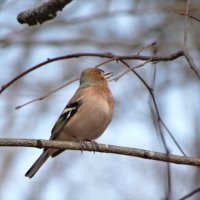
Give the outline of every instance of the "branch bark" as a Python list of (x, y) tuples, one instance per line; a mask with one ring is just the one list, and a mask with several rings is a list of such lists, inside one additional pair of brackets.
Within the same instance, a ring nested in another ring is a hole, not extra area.
[(77, 142), (66, 142), (56, 141), (29, 139), (8, 139), (4, 138), (6, 139), (0, 139), (0, 146), (5, 147), (25, 147), (46, 148), (53, 148), (73, 150), (96, 151), (94, 152), (110, 153), (123, 155), (135, 157), (139, 157), (145, 159), (160, 161), (173, 163), (176, 164), (181, 164), (195, 166), (200, 166), (200, 158), (188, 157), (162, 153), (153, 151), (150, 151), (139, 149), (127, 147), (123, 147), (105, 144), (98, 144), (98, 148), (96, 148), (93, 144), (89, 142), (85, 142), (84, 146)]
[(22, 24), (26, 23), (31, 26), (35, 25), (38, 23), (42, 24), (43, 23), (56, 17), (57, 16), (56, 12), (58, 11), (62, 11), (63, 8), (73, 0), (49, 0), (49, 1), (39, 6), (39, 7), (24, 11), (18, 14), (17, 18), (18, 22)]

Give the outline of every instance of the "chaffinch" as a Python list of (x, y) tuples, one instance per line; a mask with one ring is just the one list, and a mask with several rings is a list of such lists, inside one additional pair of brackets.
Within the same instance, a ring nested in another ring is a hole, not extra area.
[[(82, 72), (80, 79), (80, 85), (76, 92), (63, 111), (53, 127), (51, 135), (50, 140), (65, 141), (91, 141), (97, 139), (102, 134), (109, 124), (112, 118), (114, 107), (114, 100), (111, 92), (109, 88), (107, 79), (111, 73), (106, 73), (102, 70), (98, 68), (88, 68)], [(39, 169), (50, 156), (55, 157), (64, 150), (46, 148), (41, 155), (35, 162), (25, 175), (30, 178), (34, 176)]]

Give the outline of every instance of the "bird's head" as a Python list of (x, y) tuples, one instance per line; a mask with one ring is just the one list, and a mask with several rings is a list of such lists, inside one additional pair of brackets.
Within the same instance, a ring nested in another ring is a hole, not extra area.
[(83, 86), (93, 85), (104, 86), (108, 86), (108, 78), (112, 76), (112, 73), (105, 73), (102, 69), (96, 68), (88, 68), (84, 70), (81, 74), (80, 81), (80, 85)]

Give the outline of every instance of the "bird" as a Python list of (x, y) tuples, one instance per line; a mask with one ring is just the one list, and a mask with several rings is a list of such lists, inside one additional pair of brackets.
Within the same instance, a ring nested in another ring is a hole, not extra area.
[[(61, 141), (69, 141), (73, 142), (78, 141), (78, 142), (91, 141), (91, 142), (101, 136), (110, 123), (112, 119), (114, 110), (114, 99), (111, 91), (108, 84), (108, 80), (112, 75), (112, 73), (106, 73), (100, 68), (93, 67), (85, 69), (81, 74), (80, 79), (80, 84), (74, 95), (66, 106), (61, 114), (58, 118), (51, 132), (50, 140)], [(40, 156), (26, 173), (25, 176), (31, 178), (32, 178), (49, 157), (54, 157), (64, 151), (64, 150), (49, 148), (44, 148), (43, 152)]]

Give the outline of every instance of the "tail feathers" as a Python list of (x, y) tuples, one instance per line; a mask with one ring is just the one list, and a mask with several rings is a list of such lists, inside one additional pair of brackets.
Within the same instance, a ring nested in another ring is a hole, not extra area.
[(35, 175), (35, 174), (45, 162), (51, 155), (51, 153), (47, 150), (45, 150), (35, 162), (30, 169), (26, 172), (25, 176), (31, 178)]

